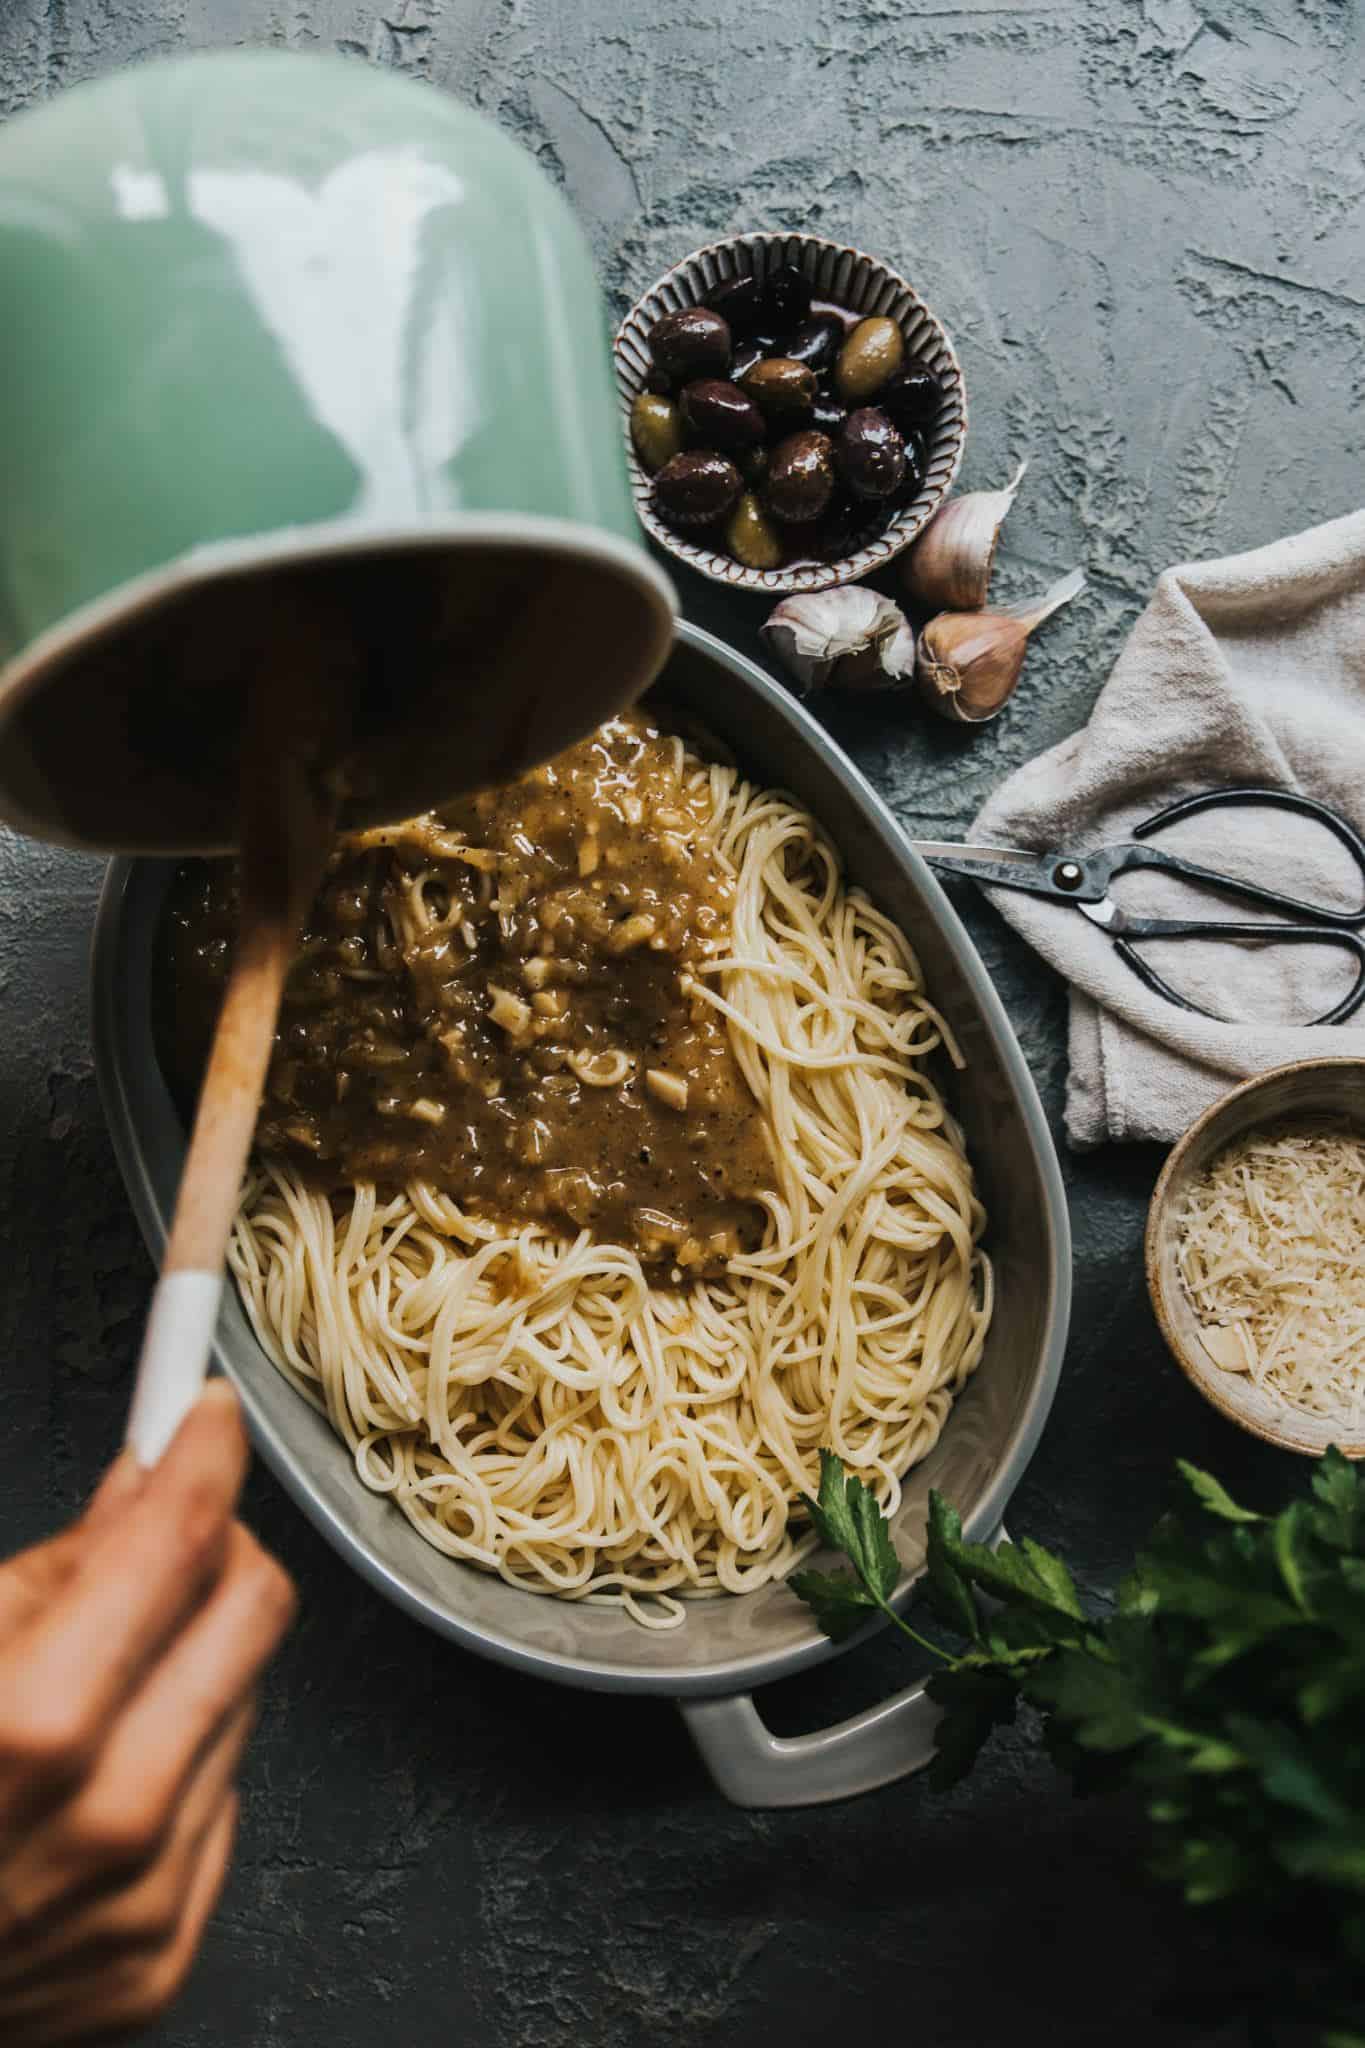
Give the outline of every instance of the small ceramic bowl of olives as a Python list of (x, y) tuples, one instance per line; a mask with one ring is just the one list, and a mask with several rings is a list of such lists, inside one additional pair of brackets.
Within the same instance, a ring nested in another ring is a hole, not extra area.
[(615, 358), (637, 508), (644, 527), (667, 550), (713, 580), (777, 595), (848, 582), (878, 569), (913, 541), (951, 490), (966, 443), (966, 393), (955, 350), (940, 321), (901, 276), (863, 252), (804, 234), (753, 233), (705, 247), (676, 265), (633, 307), (616, 336)]

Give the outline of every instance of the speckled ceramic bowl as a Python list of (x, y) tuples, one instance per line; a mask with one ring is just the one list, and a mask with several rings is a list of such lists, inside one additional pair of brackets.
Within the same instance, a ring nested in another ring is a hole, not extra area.
[[(665, 550), (712, 580), (775, 597), (860, 579), (884, 566), (915, 539), (950, 492), (964, 453), (967, 425), (966, 389), (957, 356), (944, 326), (904, 278), (878, 260), (858, 250), (808, 234), (760, 232), (737, 236), (702, 248), (675, 265), (633, 307), (619, 329), (615, 344), (615, 364), (636, 504), (643, 527)], [(652, 511), (650, 478), (630, 446), (629, 412), (651, 369), (647, 334), (661, 316), (696, 305), (722, 279), (751, 272), (762, 281), (773, 268), (795, 263), (811, 281), (814, 295), (861, 317), (888, 316), (897, 320), (906, 341), (907, 357), (934, 369), (947, 394), (929, 441), (925, 478), (918, 496), (898, 512), (876, 539), (851, 556), (830, 562), (806, 560), (768, 571), (747, 568), (703, 540), (691, 541), (663, 524)]]
[(1221, 1367), (1202, 1341), (1203, 1327), (1182, 1283), (1177, 1263), (1181, 1221), (1189, 1190), (1226, 1146), (1251, 1131), (1298, 1118), (1328, 1118), (1365, 1132), (1365, 1060), (1336, 1057), (1290, 1064), (1264, 1073), (1230, 1090), (1197, 1119), (1171, 1152), (1151, 1200), (1146, 1233), (1146, 1266), (1149, 1291), (1161, 1331), (1175, 1359), (1201, 1394), (1221, 1413), (1251, 1433), (1288, 1450), (1319, 1457), (1332, 1443), (1352, 1459), (1365, 1459), (1365, 1433), (1354, 1433), (1279, 1401), (1242, 1373)]

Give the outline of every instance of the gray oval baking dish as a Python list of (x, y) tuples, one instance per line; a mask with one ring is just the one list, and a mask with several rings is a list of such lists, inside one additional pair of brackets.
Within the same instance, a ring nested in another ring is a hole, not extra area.
[[(1070, 1236), (1060, 1169), (1034, 1087), (1002, 1005), (971, 942), (945, 895), (884, 805), (814, 719), (760, 669), (699, 629), (683, 625), (660, 687), (670, 702), (729, 747), (754, 775), (792, 791), (826, 827), (854, 879), (905, 929), (919, 953), (930, 990), (959, 1038), (969, 1066), (953, 1092), (990, 1215), (988, 1243), (998, 1271), (998, 1308), (983, 1359), (931, 1455), (910, 1474), (893, 1534), (907, 1570), (898, 1597), (905, 1600), (922, 1561), (928, 1489), (936, 1486), (961, 1507), (970, 1537), (993, 1534), (1043, 1429), (1060, 1369), (1070, 1304)], [(744, 1597), (699, 1601), (680, 1630), (648, 1633), (612, 1610), (536, 1596), (442, 1556), (385, 1500), (362, 1487), (345, 1446), (276, 1371), (257, 1344), (234, 1291), (225, 1290), (215, 1358), (239, 1390), (260, 1455), (339, 1555), (403, 1611), (461, 1645), (542, 1677), (586, 1688), (675, 1696), (718, 1786), (738, 1804), (807, 1805), (868, 1790), (920, 1767), (932, 1755), (935, 1713), (921, 1686), (835, 1727), (790, 1740), (771, 1736), (750, 1697), (754, 1689), (835, 1655), (804, 1607), (779, 1583)], [(148, 1247), (160, 1256), (184, 1151), (184, 1132), (154, 1056), (151, 970), (158, 918), (172, 866), (167, 861), (118, 859), (110, 864), (96, 923), (93, 954), (93, 1039), (98, 1081), (120, 1167)]]

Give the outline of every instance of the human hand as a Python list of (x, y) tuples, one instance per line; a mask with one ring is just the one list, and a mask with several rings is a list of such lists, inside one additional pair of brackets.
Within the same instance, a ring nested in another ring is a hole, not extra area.
[(144, 1473), (126, 1451), (107, 1474), (84, 1516), (58, 1536), (0, 1564), (0, 2038), (8, 2048), (47, 2048), (111, 2039), (150, 2023), (174, 1997), (186, 1976), (227, 1871), (236, 1818), (235, 1774), (254, 1718), (254, 1686), (292, 1618), (294, 1597), (289, 1578), (233, 1516), (248, 1457), (236, 1399), (224, 1382), (208, 1387), (157, 1467)]

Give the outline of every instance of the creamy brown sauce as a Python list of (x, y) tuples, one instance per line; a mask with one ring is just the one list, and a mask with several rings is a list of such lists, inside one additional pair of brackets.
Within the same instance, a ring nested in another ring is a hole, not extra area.
[[(640, 712), (618, 717), (548, 766), (401, 826), (343, 839), (332, 857), (286, 991), (256, 1142), (329, 1192), (369, 1179), (388, 1190), (424, 1178), (482, 1217), (579, 1229), (691, 1271), (713, 1270), (737, 1248), (758, 1241), (762, 1218), (750, 1198), (773, 1180), (764, 1124), (715, 1012), (679, 987), (687, 972), (728, 945), (732, 887), (706, 832), (708, 803), (679, 776), (676, 742)], [(162, 1035), (167, 1067), (187, 1100), (196, 1087), (231, 956), (237, 891), (231, 862), (191, 861), (180, 868), (168, 902)]]

